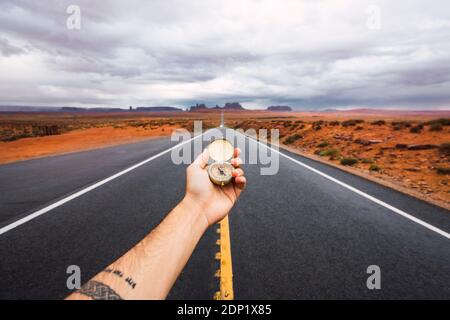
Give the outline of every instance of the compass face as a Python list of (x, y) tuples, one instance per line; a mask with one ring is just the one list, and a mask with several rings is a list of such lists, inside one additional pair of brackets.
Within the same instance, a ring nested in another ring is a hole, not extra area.
[(211, 164), (208, 168), (208, 173), (211, 180), (215, 184), (223, 186), (227, 184), (231, 181), (232, 177), (233, 167), (231, 164), (227, 163), (216, 163), (218, 162)]

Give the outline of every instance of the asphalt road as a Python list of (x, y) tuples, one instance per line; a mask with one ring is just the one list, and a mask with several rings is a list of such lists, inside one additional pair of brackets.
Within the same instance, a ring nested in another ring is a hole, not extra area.
[[(280, 167), (277, 175), (265, 176), (260, 174), (261, 164), (244, 164), (249, 186), (230, 214), (230, 225), (235, 299), (390, 299), (425, 298), (450, 299), (450, 240), (443, 236), (284, 157), (280, 157)], [(174, 165), (168, 152), (68, 202), (0, 235), (0, 299), (63, 299), (69, 292), (66, 286), (68, 265), (79, 265), (84, 282), (123, 254), (146, 235), (183, 196), (185, 179), (185, 165)], [(176, 145), (167, 138), (126, 145), (14, 163), (0, 166), (0, 229), (58, 201)], [(283, 151), (287, 155), (446, 232), (450, 232), (450, 216), (448, 211), (320, 163)], [(214, 259), (217, 235), (212, 227), (204, 236), (170, 294), (169, 299), (211, 299), (219, 285), (214, 276), (219, 264)], [(381, 290), (369, 290), (366, 285), (368, 265), (378, 265), (381, 270)], [(258, 147), (256, 142), (247, 140), (245, 158)]]

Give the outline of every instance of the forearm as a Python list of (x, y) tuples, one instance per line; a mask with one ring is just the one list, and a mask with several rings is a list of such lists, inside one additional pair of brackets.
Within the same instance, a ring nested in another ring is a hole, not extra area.
[[(127, 253), (93, 278), (90, 282), (91, 287), (96, 284), (100, 286), (105, 285), (101, 290), (97, 290), (97, 294), (101, 291), (112, 296), (116, 294), (123, 299), (164, 299), (181, 271), (185, 265), (199, 240), (208, 226), (207, 220), (196, 203), (184, 198), (168, 215), (159, 226)], [(88, 283), (84, 288), (68, 297), (68, 299), (101, 298), (90, 292)]]

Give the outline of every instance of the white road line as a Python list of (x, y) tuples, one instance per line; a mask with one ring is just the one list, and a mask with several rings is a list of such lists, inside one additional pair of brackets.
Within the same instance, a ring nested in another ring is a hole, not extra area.
[(241, 132), (235, 131), (240, 134), (245, 136), (251, 140), (277, 153), (283, 157), (290, 160), (299, 165), (329, 180), (336, 183), (349, 190), (367, 199), (392, 211), (416, 223), (449, 239), (450, 239), (450, 234), (436, 227), (401, 210), (360, 190), (345, 183), (322, 172), (314, 168), (279, 151), (247, 135), (242, 134)]
[(93, 190), (123, 175), (171, 151), (180, 147), (185, 144), (189, 143), (194, 140), (198, 138), (203, 136), (203, 134), (199, 134), (199, 135), (178, 144), (147, 159), (144, 160), (130, 167), (92, 185), (60, 200), (48, 206), (43, 208), (20, 219), (0, 229), (0, 236), (7, 232), (11, 230), (56, 208)]

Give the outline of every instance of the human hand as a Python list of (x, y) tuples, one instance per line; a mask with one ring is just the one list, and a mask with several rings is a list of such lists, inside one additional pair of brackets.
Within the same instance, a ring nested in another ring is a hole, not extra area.
[(182, 201), (195, 210), (204, 215), (209, 226), (223, 219), (229, 212), (246, 186), (246, 179), (243, 171), (239, 166), (243, 163), (239, 156), (240, 150), (236, 147), (231, 163), (235, 169), (233, 171), (233, 181), (225, 186), (221, 187), (214, 184), (210, 180), (207, 170), (209, 156), (209, 152), (206, 148), (187, 169), (186, 195)]

